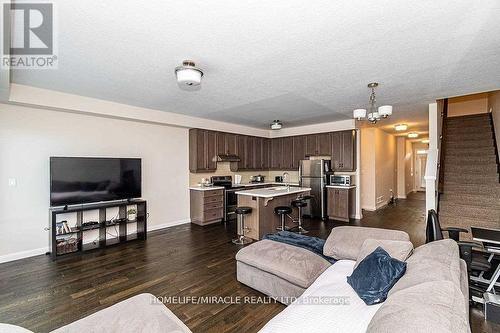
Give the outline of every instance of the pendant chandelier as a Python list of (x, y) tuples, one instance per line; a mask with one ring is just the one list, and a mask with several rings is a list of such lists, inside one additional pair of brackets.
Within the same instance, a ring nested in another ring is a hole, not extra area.
[(353, 112), (353, 117), (359, 121), (366, 119), (373, 124), (377, 123), (379, 120), (384, 119), (392, 115), (392, 105), (384, 105), (377, 108), (376, 105), (376, 100), (375, 89), (378, 85), (378, 83), (374, 82), (367, 85), (371, 89), (371, 93), (369, 99), (369, 105), (368, 109), (355, 109)]

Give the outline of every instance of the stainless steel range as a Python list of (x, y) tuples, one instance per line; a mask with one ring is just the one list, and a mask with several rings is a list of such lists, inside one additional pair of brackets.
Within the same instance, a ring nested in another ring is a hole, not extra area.
[(234, 193), (245, 187), (238, 185), (233, 185), (232, 180), (232, 176), (211, 176), (211, 182), (215, 186), (221, 186), (225, 188), (224, 193), (224, 223), (236, 219), (236, 215), (235, 210), (237, 206), (237, 195)]

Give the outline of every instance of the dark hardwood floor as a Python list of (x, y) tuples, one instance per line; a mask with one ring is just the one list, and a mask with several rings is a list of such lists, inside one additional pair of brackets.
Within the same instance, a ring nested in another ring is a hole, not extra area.
[[(150, 233), (146, 242), (139, 241), (52, 261), (48, 256), (38, 256), (0, 265), (0, 322), (19, 325), (37, 332), (46, 332), (88, 315), (139, 293), (149, 292), (157, 296), (201, 297), (206, 296), (263, 296), (258, 292), (238, 283), (235, 278), (235, 254), (239, 248), (231, 243), (235, 226), (216, 225), (204, 227), (187, 224), (160, 231)], [(285, 307), (280, 304), (166, 304), (193, 332), (255, 332)], [(422, 193), (417, 193), (404, 200), (399, 200), (396, 204), (374, 212), (365, 212), (363, 220), (351, 222), (357, 225), (406, 230), (416, 246), (423, 244), (425, 239), (424, 209), (425, 205)], [(332, 228), (346, 223), (325, 222), (314, 220), (306, 222), (307, 228), (311, 230), (310, 235), (326, 238)], [(493, 332), (500, 327), (484, 322), (480, 309), (472, 309), (472, 332)]]

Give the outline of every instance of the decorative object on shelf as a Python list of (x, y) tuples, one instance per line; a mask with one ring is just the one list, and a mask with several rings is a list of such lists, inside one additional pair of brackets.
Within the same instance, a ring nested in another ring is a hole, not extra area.
[(408, 127), (408, 125), (406, 124), (398, 124), (394, 126), (395, 130), (400, 132), (401, 131), (406, 131)]
[(408, 138), (418, 138), (419, 134), (415, 132), (408, 133)]
[(127, 217), (128, 221), (135, 221), (137, 217), (137, 210), (134, 208), (132, 208), (127, 210)]
[(283, 125), (281, 121), (279, 120), (275, 120), (270, 124), (270, 128), (273, 130), (279, 130), (281, 129)]
[(379, 84), (375, 82), (368, 84), (368, 88), (372, 90), (369, 99), (369, 107), (368, 111), (365, 109), (360, 108), (353, 111), (353, 117), (359, 121), (366, 119), (370, 122), (374, 124), (378, 122), (380, 119), (384, 119), (392, 115), (392, 105), (384, 105), (376, 108), (376, 100), (375, 89)]
[(182, 65), (175, 68), (175, 73), (179, 87), (183, 90), (193, 91), (201, 89), (201, 80), (204, 74), (202, 70), (196, 66), (194, 62), (190, 60), (184, 60)]

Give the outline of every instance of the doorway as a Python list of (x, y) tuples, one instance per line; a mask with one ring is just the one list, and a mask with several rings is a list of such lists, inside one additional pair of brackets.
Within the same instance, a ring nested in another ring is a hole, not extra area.
[(415, 169), (415, 186), (417, 191), (425, 191), (426, 184), (425, 181), (425, 174), (427, 159), (427, 150), (422, 149), (418, 149), (416, 150)]

